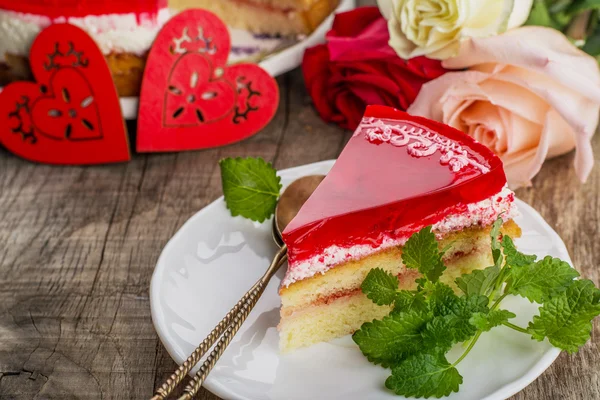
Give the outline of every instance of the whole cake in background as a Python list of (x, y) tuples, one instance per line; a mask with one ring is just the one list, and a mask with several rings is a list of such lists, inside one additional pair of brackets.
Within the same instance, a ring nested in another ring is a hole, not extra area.
[(215, 13), (231, 27), (248, 30), (254, 33), (260, 33), (285, 36), (309, 34), (317, 28), (323, 21), (339, 5), (339, 0), (170, 0), (169, 5), (175, 9), (196, 8), (203, 8)]
[(31, 79), (28, 57), (30, 48), (36, 36), (46, 27), (53, 23), (62, 23), (67, 22), (83, 29), (94, 39), (105, 56), (120, 96), (133, 96), (139, 94), (146, 55), (162, 25), (169, 19), (170, 15), (166, 0), (0, 0), (0, 86), (18, 80)]
[(170, 17), (179, 11), (189, 8), (202, 8), (215, 13), (231, 27), (247, 30), (253, 33), (290, 37), (312, 33), (337, 6), (340, 0), (128, 0), (0, 0), (0, 87), (17, 80), (32, 80), (28, 57), (31, 45), (38, 34), (46, 27), (53, 23), (70, 23), (83, 29), (94, 39), (105, 56), (113, 77), (119, 96), (139, 96), (147, 54), (157, 34)]
[(431, 226), (441, 249), (445, 249), (444, 262), (448, 268), (439, 280), (452, 286), (455, 278), (476, 269), (481, 269), (493, 264), (489, 240), (492, 224), (500, 215), (504, 221), (500, 231), (514, 238), (521, 236), (521, 230), (512, 218), (517, 215), (514, 193), (508, 189), (502, 163), (490, 150), (463, 133), (440, 123), (411, 115), (388, 107), (369, 106), (361, 123), (329, 173), (283, 232), (283, 239), (288, 248), (288, 269), (280, 290), (281, 300), (280, 345), (283, 352), (353, 333), (365, 322), (381, 318), (390, 312), (389, 306), (377, 306), (361, 292), (361, 285), (370, 270), (380, 268), (399, 277), (401, 289), (412, 289), (418, 272), (406, 268), (402, 260), (403, 247), (410, 236), (426, 226)]

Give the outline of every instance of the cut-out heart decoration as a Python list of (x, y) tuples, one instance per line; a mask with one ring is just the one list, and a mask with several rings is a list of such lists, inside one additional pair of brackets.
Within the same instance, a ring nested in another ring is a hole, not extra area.
[(155, 41), (148, 57), (141, 93), (138, 119), (137, 150), (141, 152), (151, 152), (192, 150), (220, 146), (239, 141), (256, 133), (269, 123), (278, 108), (279, 92), (277, 82), (265, 71), (255, 64), (241, 64), (226, 66), (231, 44), (227, 26), (215, 15), (205, 10), (191, 9), (178, 14), (163, 27)]
[(122, 115), (118, 96), (105, 59), (94, 41), (80, 28), (67, 24), (56, 24), (48, 27), (39, 34), (32, 45), (30, 55), (31, 68), (36, 82), (19, 82), (8, 84), (0, 94), (0, 141), (8, 150), (21, 157), (36, 162), (67, 165), (103, 164), (130, 160), (128, 138)]

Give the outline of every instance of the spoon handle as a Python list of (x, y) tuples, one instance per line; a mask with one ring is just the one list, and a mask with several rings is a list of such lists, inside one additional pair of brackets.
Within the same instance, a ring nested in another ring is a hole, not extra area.
[(184, 390), (185, 393), (178, 400), (192, 400), (197, 393), (214, 366), (230, 343), (247, 317), (258, 301), (264, 291), (266, 283), (260, 282), (259, 285), (250, 292), (250, 299), (238, 314), (234, 316), (233, 322), (227, 329), (207, 358), (201, 366), (199, 370), (190, 382), (189, 382)]
[(260, 298), (271, 278), (283, 263), (287, 255), (287, 249), (285, 244), (275, 256), (271, 264), (263, 276), (240, 300), (219, 323), (178, 369), (157, 390), (152, 400), (164, 400), (171, 394), (174, 389), (200, 360), (220, 336), (222, 337), (190, 383), (184, 389), (185, 393), (179, 399), (192, 399), (228, 345)]
[(243, 307), (250, 297), (252, 289), (242, 297), (242, 298), (226, 315), (219, 323), (209, 334), (187, 359), (156, 391), (154, 397), (150, 400), (164, 400), (170, 395), (175, 388), (185, 377), (229, 326), (233, 318)]

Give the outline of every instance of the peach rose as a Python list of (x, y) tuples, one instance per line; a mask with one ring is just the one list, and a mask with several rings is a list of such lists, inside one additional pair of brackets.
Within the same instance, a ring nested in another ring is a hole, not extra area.
[(458, 56), (444, 61), (443, 66), (450, 69), (469, 69), (464, 71), (448, 73), (424, 85), (408, 112), (443, 122), (468, 134), (494, 151), (503, 161), (509, 184), (513, 188), (530, 185), (545, 159), (567, 153), (576, 147), (575, 170), (582, 183), (587, 179), (594, 162), (590, 141), (597, 127), (600, 107), (600, 74), (596, 60), (573, 46), (563, 34), (553, 29), (532, 26), (518, 28), (494, 37), (467, 39), (462, 45)]

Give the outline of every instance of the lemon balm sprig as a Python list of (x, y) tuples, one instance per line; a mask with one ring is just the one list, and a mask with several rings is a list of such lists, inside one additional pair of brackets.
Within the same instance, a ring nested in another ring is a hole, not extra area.
[[(511, 238), (506, 235), (499, 241), (501, 221), (500, 217), (492, 226), (491, 245), (494, 266), (462, 275), (455, 282), (461, 294), (456, 294), (451, 287), (438, 280), (445, 268), (435, 237), (429, 226), (411, 237), (404, 246), (402, 258), (407, 268), (416, 269), (421, 273), (416, 290), (398, 290), (399, 278), (378, 268), (371, 270), (362, 284), (362, 292), (376, 304), (393, 306), (391, 313), (382, 319), (364, 324), (352, 337), (369, 361), (390, 368), (392, 372), (384, 385), (397, 394), (409, 397), (442, 397), (458, 391), (463, 379), (456, 367), (473, 349), (481, 335), (494, 328), (503, 325), (539, 341), (547, 339), (553, 346), (574, 353), (589, 340), (592, 328), (592, 320), (600, 314), (600, 291), (591, 281), (576, 279), (579, 275), (567, 262), (548, 256), (538, 261), (536, 256), (523, 254), (517, 250)], [(517, 315), (500, 307), (503, 299), (511, 295), (521, 296), (540, 305), (539, 312), (525, 328), (510, 322)], [(466, 347), (462, 355), (451, 364), (445, 355), (455, 344), (463, 342)]]

